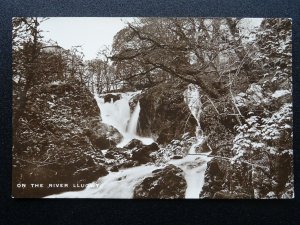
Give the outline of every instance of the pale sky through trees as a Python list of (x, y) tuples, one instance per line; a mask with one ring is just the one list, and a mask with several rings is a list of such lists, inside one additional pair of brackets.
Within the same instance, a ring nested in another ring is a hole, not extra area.
[[(70, 49), (73, 45), (74, 46), (82, 45), (82, 50), (85, 56), (85, 60), (93, 59), (97, 57), (97, 54), (100, 49), (104, 49), (106, 45), (111, 46), (115, 34), (124, 27), (126, 26), (126, 22), (131, 22), (135, 19), (132, 17), (51, 17), (42, 23), (41, 24), (41, 29), (44, 31), (43, 34), (45, 41), (50, 39), (57, 42), (61, 46), (66, 49)], [(262, 19), (247, 18), (243, 20), (243, 26), (250, 28), (254, 26), (259, 26)]]
[(112, 45), (114, 35), (125, 26), (127, 21), (132, 21), (134, 18), (126, 17), (60, 17), (51, 17), (42, 23), (41, 24), (41, 29), (47, 32), (43, 32), (44, 40), (49, 40), (50, 39), (57, 42), (61, 46), (66, 49), (70, 49), (72, 46), (76, 46), (81, 45), (86, 60), (95, 59), (99, 50), (104, 48), (105, 45)]

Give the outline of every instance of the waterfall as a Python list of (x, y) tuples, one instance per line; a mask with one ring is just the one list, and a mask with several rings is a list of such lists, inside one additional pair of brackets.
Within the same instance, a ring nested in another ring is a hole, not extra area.
[(200, 92), (199, 87), (193, 84), (189, 84), (187, 88), (184, 93), (184, 99), (189, 108), (192, 115), (193, 115), (197, 122), (196, 133), (196, 137), (200, 137), (202, 134), (202, 130), (200, 124), (200, 115), (202, 111), (202, 104), (200, 98)]
[(137, 128), (139, 116), (140, 110), (140, 103), (138, 102), (133, 112), (129, 121), (127, 131), (128, 133), (134, 135), (132, 136), (137, 135)]
[(137, 139), (142, 141), (146, 145), (150, 144), (155, 141), (150, 137), (141, 137), (137, 135), (137, 128), (140, 110), (140, 103), (138, 102), (133, 112), (131, 114), (129, 103), (132, 98), (138, 94), (140, 94), (140, 90), (139, 92), (113, 93), (116, 94), (120, 94), (121, 98), (113, 103), (113, 99), (109, 102), (104, 102), (103, 96), (99, 96), (95, 93), (95, 98), (100, 109), (102, 121), (104, 123), (110, 125), (114, 127), (121, 133), (123, 137), (122, 142), (118, 143), (117, 147), (123, 147), (127, 144), (133, 139)]
[(197, 121), (197, 125), (195, 134), (196, 136), (196, 140), (190, 148), (187, 156), (180, 160), (175, 161), (174, 159), (171, 163), (178, 166), (184, 171), (187, 184), (187, 190), (186, 188), (185, 198), (198, 198), (204, 184), (204, 179), (205, 171), (207, 167), (207, 162), (210, 160), (208, 156), (209, 152), (201, 155), (196, 155), (196, 147), (201, 145), (204, 140), (203, 133), (200, 124), (200, 118), (202, 110), (202, 104), (200, 98), (200, 91), (198, 87), (193, 84), (189, 84), (187, 88), (184, 93), (184, 99), (186, 103), (189, 108), (191, 113)]
[[(198, 199), (204, 183), (204, 177), (206, 168), (210, 158), (207, 153), (200, 155), (195, 154), (195, 148), (201, 144), (203, 140), (202, 131), (200, 126), (201, 102), (199, 89), (194, 85), (189, 85), (187, 90), (184, 93), (184, 99), (190, 110), (190, 111), (197, 121), (196, 140), (189, 150), (189, 154), (181, 159), (172, 159), (168, 161), (163, 165), (146, 164), (135, 167), (122, 169), (117, 172), (111, 172), (107, 175), (92, 183), (85, 189), (81, 191), (70, 192), (49, 196), (49, 198), (132, 198), (134, 189), (137, 184), (141, 182), (144, 178), (152, 175), (152, 171), (164, 168), (167, 164), (172, 164), (180, 168), (184, 171), (184, 177), (187, 183), (187, 188), (185, 194), (185, 198), (191, 198)], [(127, 144), (131, 139), (135, 138), (140, 140), (145, 144), (154, 142), (152, 138), (139, 137), (136, 133), (138, 123), (138, 119), (140, 111), (140, 105), (138, 101), (133, 113), (130, 113), (129, 103), (136, 93), (121, 93), (121, 99), (114, 102), (113, 101), (104, 103), (104, 99), (100, 96), (95, 95), (95, 98), (101, 111), (101, 116), (103, 122), (113, 126), (120, 131), (124, 138), (117, 146), (121, 147)]]
[(200, 117), (202, 110), (202, 105), (200, 97), (200, 92), (199, 87), (193, 84), (189, 84), (187, 88), (184, 93), (184, 99), (189, 108), (192, 115), (193, 115), (197, 122), (196, 132), (195, 133), (197, 140), (192, 146), (189, 151), (189, 154), (195, 154), (196, 152), (195, 150), (197, 146), (201, 145), (204, 139), (202, 130), (200, 124)]

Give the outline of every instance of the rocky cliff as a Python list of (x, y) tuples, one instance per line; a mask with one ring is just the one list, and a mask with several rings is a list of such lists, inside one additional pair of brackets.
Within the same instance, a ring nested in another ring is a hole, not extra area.
[[(102, 176), (107, 174), (106, 168), (102, 165), (103, 159), (101, 149), (106, 149), (110, 147), (114, 147), (116, 143), (121, 137), (117, 130), (113, 128), (101, 123), (100, 114), (99, 109), (91, 93), (79, 83), (74, 82), (53, 82), (32, 87), (28, 95), (28, 101), (13, 143), (13, 196), (18, 197), (39, 197), (66, 190), (46, 188), (30, 188), (30, 184), (42, 184), (46, 187), (50, 184), (60, 183), (69, 184), (70, 188), (67, 190), (72, 190), (72, 184), (81, 183), (88, 183), (97, 179)], [(25, 184), (27, 188), (17, 188), (17, 184)]]
[(159, 144), (167, 144), (172, 140), (181, 137), (184, 133), (189, 132), (194, 135), (197, 124), (195, 118), (191, 114), (189, 109), (184, 100), (183, 92), (186, 88), (186, 85), (175, 85), (168, 83), (162, 83), (158, 85), (149, 89), (142, 93), (139, 99), (141, 108), (139, 120), (139, 124), (138, 131), (140, 135), (145, 136), (151, 135), (154, 136)]

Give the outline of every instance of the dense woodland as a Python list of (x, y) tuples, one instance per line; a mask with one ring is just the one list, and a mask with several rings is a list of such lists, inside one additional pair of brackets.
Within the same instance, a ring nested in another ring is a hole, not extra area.
[[(14, 88), (13, 125), (14, 182), (38, 181), (47, 182), (40, 177), (56, 182), (65, 181), (72, 175), (77, 183), (85, 174), (81, 167), (92, 168), (86, 181), (90, 182), (107, 173), (104, 156), (96, 150), (113, 148), (101, 134), (117, 132), (112, 128), (105, 126), (95, 119), (92, 125), (90, 121), (99, 114), (98, 109), (92, 109), (94, 104), (93, 93), (101, 94), (142, 90), (139, 134), (143, 135), (151, 133), (156, 135), (160, 150), (176, 139), (182, 139), (186, 126), (192, 135), (196, 123), (186, 118), (186, 112), (169, 118), (172, 113), (182, 111), (182, 94), (188, 84), (193, 84), (200, 88), (202, 107), (200, 122), (203, 134), (206, 138), (205, 145), (211, 150), (210, 154), (213, 158), (208, 164), (205, 174), (205, 182), (199, 197), (204, 198), (293, 198), (292, 123), (292, 104), (291, 19), (263, 19), (258, 29), (247, 29), (247, 20), (240, 18), (136, 18), (116, 34), (111, 47), (100, 51), (96, 59), (85, 61), (79, 46), (68, 49), (64, 49), (54, 42), (45, 41), (40, 26), (46, 18), (17, 17), (13, 19), (13, 84)], [(46, 103), (58, 97), (63, 98), (61, 104), (69, 105), (70, 111), (58, 105), (50, 107)], [(21, 192), (13, 188), (15, 195), (43, 196), (50, 193)], [(70, 174), (55, 176), (63, 172), (66, 165), (70, 167)], [(99, 158), (91, 160), (83, 151), (88, 151)], [(75, 117), (63, 126), (63, 118), (67, 118), (71, 114)], [(54, 117), (58, 120), (45, 122), (44, 118)], [(170, 109), (160, 108), (156, 104), (163, 103)], [(161, 199), (167, 196), (153, 196)], [(75, 102), (82, 102), (85, 107)], [(83, 108), (91, 109), (85, 112)]]

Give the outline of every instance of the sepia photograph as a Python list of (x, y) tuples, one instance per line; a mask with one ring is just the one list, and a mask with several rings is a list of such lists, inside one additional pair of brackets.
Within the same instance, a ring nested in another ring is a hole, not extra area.
[(294, 199), (293, 136), (292, 75), (292, 20), (288, 18), (245, 18), (159, 17), (13, 17), (12, 22), (13, 120), (12, 167), (12, 198), (70, 198), (123, 199)]

